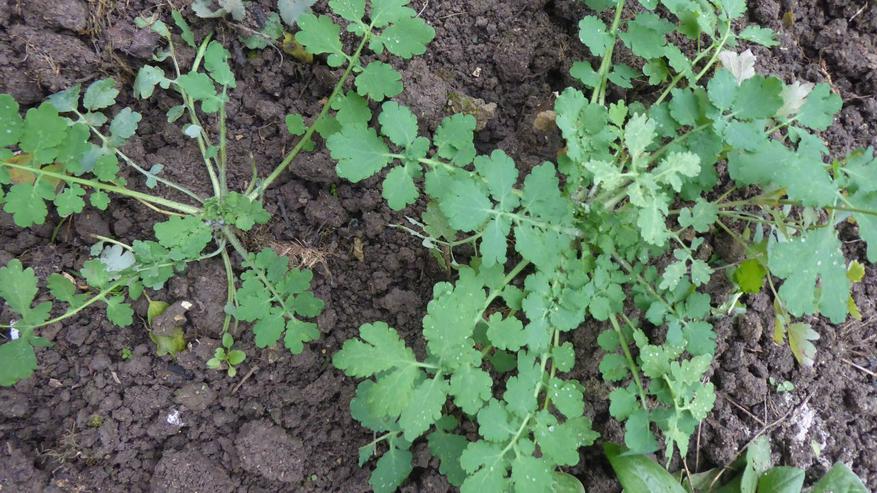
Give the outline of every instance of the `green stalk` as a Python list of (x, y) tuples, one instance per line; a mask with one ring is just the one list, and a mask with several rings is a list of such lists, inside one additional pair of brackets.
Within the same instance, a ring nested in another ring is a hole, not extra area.
[[(749, 199), (733, 201), (716, 204), (720, 209), (730, 209), (742, 206), (783, 206), (787, 205), (797, 207), (805, 207), (798, 201), (782, 199), (773, 199), (768, 196), (760, 195)], [(835, 206), (821, 206), (821, 208), (831, 211), (848, 212), (877, 216), (877, 210), (865, 209), (853, 207)], [(841, 199), (847, 201), (844, 197)]]
[(111, 238), (95, 234), (90, 235), (96, 239), (102, 242), (109, 243), (120, 246), (122, 248), (128, 251), (133, 251), (132, 247), (120, 241)]
[[(189, 116), (191, 124), (197, 125), (200, 130), (196, 139), (212, 185), (215, 198), (222, 195), (222, 189), (211, 159), (208, 156), (207, 151), (212, 145), (205, 129), (197, 115), (194, 103), (194, 101), (179, 84), (174, 83), (181, 95)], [(196, 54), (191, 71), (196, 72), (206, 51), (207, 46), (212, 38), (212, 34), (208, 34), (202, 42)]]
[(221, 196), (221, 187), (215, 170), (207, 151), (210, 144), (207, 138), (206, 132), (198, 117), (195, 109), (194, 102), (191, 97), (186, 94), (182, 87), (177, 86), (181, 94), (192, 124), (197, 125), (200, 129), (196, 138), (197, 143), (210, 179), (214, 194), (217, 197)]
[[(704, 67), (694, 78), (694, 82), (700, 80), (714, 64), (720, 52), (727, 42), (731, 32), (731, 24), (729, 22), (723, 35), (719, 42), (714, 44), (707, 50), (700, 53), (692, 62), (692, 68), (698, 64), (708, 53), (712, 52), (712, 56)], [(687, 72), (680, 72), (674, 77), (655, 102), (654, 105), (658, 105), (669, 95), (671, 91), (685, 75)]]
[[(154, 178), (156, 181), (174, 189), (186, 195), (200, 203), (205, 202), (202, 198), (190, 190), (167, 179), (151, 174), (146, 170), (140, 166), (132, 159), (125, 154), (120, 150), (110, 145), (110, 140), (95, 127), (89, 126), (92, 132), (108, 147), (113, 149), (116, 154), (127, 164), (145, 176)], [(81, 119), (85, 119), (82, 114), (77, 111), (75, 112)]]
[(371, 31), (367, 31), (353, 55), (349, 59), (347, 67), (327, 100), (318, 116), (293, 148), (266, 178), (261, 184), (248, 194), (248, 198), (252, 200), (259, 198), (297, 156), (308, 142), (316, 130), (316, 126), (328, 113), (333, 102), (341, 92), (346, 81), (350, 75), (357, 62), (371, 35)]
[(614, 48), (617, 41), (617, 33), (620, 23), (623, 10), (625, 4), (625, 0), (618, 0), (616, 6), (614, 18), (610, 30), (611, 41), (608, 46), (602, 58), (598, 73), (598, 83), (594, 88), (591, 99), (591, 103), (597, 103), (604, 104), (608, 76), (611, 65)]
[[(276, 290), (273, 284), (267, 278), (262, 270), (254, 265), (251, 265), (252, 269), (260, 280), (271, 293), (273, 297), (281, 306), (285, 315), (292, 317), (293, 311), (288, 308), (282, 296)], [(228, 225), (221, 229), (224, 235), (235, 250), (244, 260), (245, 264), (250, 265), (249, 253)]]
[(505, 277), (500, 285), (495, 289), (491, 290), (482, 309), (480, 311), (476, 320), (476, 322), (481, 321), (483, 312), (487, 310), (491, 304), (501, 293), (505, 286), (514, 280), (530, 263), (529, 261), (521, 259)]
[[(473, 172), (446, 162), (441, 161), (433, 158), (419, 158), (418, 162), (429, 166), (433, 168), (440, 168), (452, 173), (464, 173), (475, 178), (480, 181), (486, 184), (487, 180), (483, 177)], [(387, 154), (383, 156), (404, 161), (408, 158), (402, 154), (391, 153)], [(523, 191), (517, 188), (512, 188), (512, 193), (519, 197), (523, 197)]]
[(57, 179), (69, 183), (74, 183), (96, 189), (116, 193), (120, 195), (138, 199), (151, 204), (160, 205), (187, 214), (196, 215), (202, 212), (199, 208), (193, 206), (135, 191), (126, 188), (113, 185), (109, 185), (91, 180), (75, 177), (42, 169), (37, 169), (4, 161), (0, 161), (0, 165), (22, 170), (48, 177)]
[[(60, 322), (73, 316), (81, 312), (81, 311), (97, 302), (105, 299), (108, 294), (124, 284), (123, 280), (118, 280), (107, 288), (100, 292), (80, 306), (54, 318), (40, 324), (29, 327), (26, 330), (30, 331), (56, 323)], [(10, 328), (10, 325), (0, 325), (3, 328)]]
[[(228, 194), (227, 175), (227, 126), (225, 105), (224, 103), (220, 105), (219, 116), (219, 136), (220, 140), (219, 147), (219, 156), (220, 184), (222, 194)], [(227, 87), (223, 85), (223, 100), (225, 100), (227, 93)]]
[[(631, 353), (628, 344), (618, 321), (614, 315), (609, 318), (614, 330), (618, 335), (623, 352), (634, 381), (638, 389), (641, 404), (644, 410), (648, 411), (647, 399), (643, 385), (640, 377), (639, 370)], [(622, 314), (629, 326), (633, 329), (633, 324), (626, 316)]]
[[(237, 305), (236, 300), (236, 290), (234, 282), (235, 279), (230, 257), (226, 249), (222, 249), (222, 255), (223, 263), (225, 268), (227, 280), (227, 304)], [(224, 334), (228, 332), (231, 320), (231, 315), (227, 312), (224, 319), (222, 333)]]
[[(554, 332), (551, 352), (553, 353), (555, 349), (560, 346), (560, 333), (557, 329)], [(557, 368), (553, 357), (552, 355), (551, 368), (548, 380), (550, 382), (555, 377)], [(551, 398), (550, 394), (546, 392), (545, 399), (543, 405), (543, 410), (547, 410), (551, 402)]]

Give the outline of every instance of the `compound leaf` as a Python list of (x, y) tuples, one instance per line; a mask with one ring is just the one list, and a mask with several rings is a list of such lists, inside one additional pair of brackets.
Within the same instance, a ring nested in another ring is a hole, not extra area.
[(362, 96), (368, 96), (372, 101), (380, 102), (387, 98), (396, 96), (402, 92), (403, 88), (401, 81), (401, 75), (390, 65), (379, 61), (375, 61), (368, 64), (363, 71), (356, 78), (355, 82), (358, 94)]
[(465, 114), (455, 114), (444, 119), (436, 130), (434, 137), (434, 142), (437, 148), (438, 155), (443, 158), (448, 159), (454, 164), (461, 166), (471, 163), (476, 154), (473, 139), (473, 133), (476, 127), (476, 119), (471, 115)]
[(841, 108), (842, 102), (841, 97), (832, 92), (830, 86), (824, 82), (816, 85), (807, 97), (797, 116), (797, 121), (810, 128), (821, 131), (825, 130), (832, 124), (834, 116)]
[(418, 136), (418, 124), (417, 119), (413, 112), (406, 106), (400, 105), (393, 101), (387, 101), (382, 106), (382, 112), (378, 119), (381, 126), (381, 132), (394, 144), (399, 147), (406, 148), (413, 143)]
[(579, 38), (583, 44), (589, 48), (592, 54), (596, 56), (602, 56), (609, 45), (613, 40), (606, 27), (605, 22), (594, 16), (585, 16), (579, 23)]
[(364, 124), (344, 125), (341, 130), (328, 138), (327, 145), (333, 158), (338, 161), (336, 169), (339, 176), (355, 183), (372, 176), (381, 170), (390, 162), (389, 149), (373, 128), (368, 127)]
[(428, 430), (441, 416), (442, 407), (446, 403), (449, 387), (447, 381), (437, 375), (435, 378), (425, 380), (416, 387), (408, 405), (402, 412), (399, 419), (399, 424), (403, 431), (406, 440), (412, 441)]
[(108, 107), (113, 105), (119, 93), (114, 80), (109, 78), (96, 81), (89, 85), (83, 97), (82, 104), (85, 109), (92, 111)]
[(408, 171), (407, 166), (397, 166), (388, 173), (382, 185), (382, 195), (387, 201), (390, 208), (394, 210), (400, 210), (415, 202), (419, 195), (419, 191), (414, 182), (414, 179)]
[(396, 331), (383, 322), (362, 325), (359, 330), (361, 339), (351, 339), (345, 342), (341, 350), (333, 356), (333, 364), (350, 376), (357, 377), (368, 377), (396, 367), (409, 365), (417, 363), (415, 355), (399, 337)]
[(333, 67), (341, 66), (347, 57), (343, 50), (340, 38), (340, 27), (328, 16), (323, 15), (317, 16), (311, 13), (305, 13), (298, 17), (298, 25), (300, 30), (294, 38), (311, 54), (328, 54), (328, 64)]
[(435, 38), (435, 30), (420, 17), (405, 17), (397, 21), (385, 29), (379, 37), (381, 44), (391, 53), (403, 59), (409, 59), (417, 55), (423, 55), (426, 51), (426, 46)]
[(19, 381), (31, 376), (37, 367), (37, 362), (34, 350), (30, 343), (24, 339), (17, 339), (0, 345), (0, 386), (7, 387), (11, 386)]
[(798, 316), (821, 313), (835, 323), (842, 323), (847, 315), (850, 282), (846, 274), (846, 264), (841, 249), (841, 244), (833, 227), (823, 227), (806, 233), (802, 236), (785, 242), (772, 242), (768, 249), (768, 267), (773, 274), (785, 280), (778, 293), (784, 304), (791, 314)]
[(490, 398), (491, 394), (493, 381), (489, 374), (479, 368), (467, 365), (462, 367), (455, 372), (451, 378), (450, 384), (449, 393), (454, 396), (454, 403), (466, 413), (474, 416), (481, 408), (484, 402)]
[(395, 492), (413, 470), (412, 461), (412, 452), (393, 447), (384, 454), (377, 462), (375, 469), (370, 476), (369, 483), (372, 487), (375, 493), (391, 493)]

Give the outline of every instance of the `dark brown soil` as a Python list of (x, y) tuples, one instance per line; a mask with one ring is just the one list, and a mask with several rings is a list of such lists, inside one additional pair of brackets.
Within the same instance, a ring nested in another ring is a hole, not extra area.
[[(301, 355), (255, 350), (248, 332), (241, 337), (249, 358), (241, 369), (246, 382), (204, 368), (218, 342), (225, 292), (222, 264), (205, 262), (171, 283), (157, 299), (193, 301), (187, 337), (191, 347), (174, 361), (153, 356), (142, 322), (125, 331), (111, 326), (97, 310), (42, 332), (55, 346), (38, 352), (40, 369), (34, 377), (0, 393), (0, 491), (51, 491), (284, 491), (367, 492), (368, 470), (357, 467), (356, 448), (372, 438), (350, 418), (347, 407), (355, 384), (331, 367), (330, 357), (361, 323), (386, 319), (414, 343), (433, 283), (446, 277), (417, 240), (387, 225), (404, 222), (404, 214), (390, 213), (381, 197), (378, 178), (353, 186), (336, 178), (333, 164), (323, 152), (303, 157), (267, 197), (275, 222), (248, 240), (254, 245), (295, 241), (328, 254), (326, 264), (316, 267), (315, 290), (328, 306), (318, 321), (324, 336)], [(869, 266), (865, 280), (853, 291), (865, 320), (837, 326), (811, 319), (821, 336), (817, 364), (810, 370), (796, 365), (788, 349), (770, 343), (771, 301), (765, 294), (748, 298), (749, 314), (717, 321), (718, 352), (712, 377), (719, 394), (715, 409), (703, 425), (687, 463), (701, 469), (728, 463), (755, 434), (769, 424), (776, 461), (805, 468), (815, 478), (836, 461), (847, 462), (873, 488), (877, 488), (877, 384), (869, 372), (877, 371), (877, 270)], [(575, 25), (586, 9), (579, 0), (414, 0), (438, 34), (427, 55), (402, 67), (407, 89), (401, 99), (415, 109), (423, 126), (432, 129), (446, 112), (449, 93), (458, 92), (497, 104), (497, 112), (477, 137), (482, 151), (498, 145), (527, 167), (554, 155), (561, 144), (556, 136), (533, 130), (534, 115), (553, 105), (553, 92), (571, 84), (567, 68), (584, 54), (576, 39)], [(157, 44), (155, 36), (133, 28), (133, 17), (156, 10), (147, 0), (0, 0), (0, 92), (10, 92), (26, 106), (66, 86), (108, 75), (129, 81)], [(751, 0), (751, 19), (781, 32), (781, 47), (757, 50), (760, 68), (793, 79), (831, 82), (847, 105), (826, 135), (834, 152), (877, 143), (877, 5), (868, 0)], [(232, 31), (223, 26), (218, 36), (235, 51), (239, 82), (229, 105), (233, 186), (248, 179), (251, 156), (264, 174), (291, 144), (281, 124), (286, 112), (316, 113), (338, 75), (321, 65), (307, 66), (269, 49), (254, 57), (244, 57)], [(77, 269), (86, 258), (92, 232), (129, 240), (149, 235), (158, 215), (134, 203), (118, 199), (109, 213), (90, 211), (62, 225), (55, 242), (50, 242), (58, 218), (30, 231), (17, 230), (8, 215), (0, 213), (0, 265), (17, 256), (41, 275)], [(164, 119), (163, 110), (176, 102), (161, 96), (146, 105), (128, 100), (145, 115), (138, 134), (125, 150), (141, 162), (165, 164), (168, 177), (206, 193), (196, 147)], [(606, 439), (620, 440), (620, 428), (608, 416), (607, 390), (600, 380), (593, 351), (598, 326), (586, 325), (571, 336), (580, 352), (576, 373), (588, 390), (589, 413)], [(572, 470), (592, 493), (619, 491), (597, 446), (583, 453), (583, 462)], [(415, 446), (415, 471), (404, 492), (452, 491), (422, 444)], [(864, 245), (846, 232), (848, 256), (864, 260)], [(794, 383), (793, 392), (778, 393), (769, 379)], [(120, 356), (126, 346), (134, 350), (130, 360)], [(204, 32), (212, 25), (195, 23)]]

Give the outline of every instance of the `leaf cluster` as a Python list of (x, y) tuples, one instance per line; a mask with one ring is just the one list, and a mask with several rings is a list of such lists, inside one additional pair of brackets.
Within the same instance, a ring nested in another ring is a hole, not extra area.
[[(823, 315), (837, 324), (858, 311), (849, 288), (861, 275), (860, 264), (845, 261), (835, 226), (843, 221), (855, 222), (872, 255), (876, 161), (870, 148), (831, 163), (819, 133), (828, 128), (842, 103), (827, 84), (791, 82), (756, 73), (753, 53), (731, 51), (744, 42), (775, 45), (772, 31), (754, 26), (737, 31), (734, 21), (745, 13), (744, 1), (642, 0), (645, 11), (626, 21), (621, 14), (624, 2), (586, 0), (596, 12), (617, 5), (612, 26), (591, 15), (580, 23), (581, 40), (602, 62), (596, 71), (587, 61), (573, 67), (573, 72), (592, 92), (570, 87), (558, 94), (555, 121), (567, 144), (555, 162), (538, 163), (525, 175), (502, 149), (480, 155), (473, 143), (475, 119), (461, 114), (446, 117), (431, 137), (422, 135), (415, 113), (401, 104), (362, 92), (380, 107), (375, 119), (366, 99), (356, 100), (356, 112), (347, 107), (326, 142), (339, 176), (355, 183), (380, 175), (385, 199), (393, 210), (402, 210), (425, 198), (426, 211), (406, 229), (451, 263), (458, 280), (436, 285), (422, 326), (428, 354), (419, 360), (393, 329), (380, 322), (369, 324), (334, 357), (335, 366), (362, 381), (350, 409), (357, 420), (380, 435), (360, 453), (362, 463), (387, 444), (371, 479), (377, 491), (393, 491), (411, 470), (411, 442), (424, 435), (450, 481), (466, 491), (539, 491), (557, 484), (556, 468), (578, 462), (577, 449), (597, 438), (581, 418), (582, 389), (556, 375), (572, 368), (576, 350), (564, 335), (591, 319), (609, 326), (598, 336), (600, 372), (609, 386), (610, 414), (625, 425), (625, 444), (631, 454), (662, 452), (668, 463), (678, 451), (684, 461), (693, 432), (712, 409), (717, 395), (709, 377), (717, 344), (712, 318), (724, 313), (715, 305), (741, 309), (740, 297), (770, 288), (777, 312), (776, 341), (787, 336), (793, 353), (803, 363), (812, 365), (818, 333), (793, 317)], [(659, 85), (662, 91), (655, 103), (605, 101), (608, 81), (627, 89), (637, 84)], [(709, 242), (718, 230), (743, 246), (746, 258), (729, 260), (710, 255)], [(739, 290), (724, 302), (706, 287), (726, 271)], [(643, 62), (640, 69), (614, 62), (613, 50), (621, 44)], [(479, 428), (476, 442), (454, 432), (467, 421)], [(469, 246), (469, 266), (458, 261), (453, 250)], [(567, 430), (562, 444), (552, 440), (557, 429)], [(694, 47), (695, 56), (685, 57), (682, 50)]]
[[(181, 102), (167, 111), (168, 122), (180, 121), (183, 133), (198, 144), (214, 193), (207, 199), (160, 175), (165, 166), (156, 162), (146, 168), (126, 155), (121, 148), (136, 132), (141, 115), (127, 107), (117, 111), (111, 120), (107, 115), (121, 92), (112, 79), (97, 80), (82, 91), (79, 84), (52, 96), (22, 116), (14, 98), (0, 94), (0, 203), (21, 228), (45, 223), (49, 216), (49, 202), (61, 218), (84, 211), (86, 197), (95, 208), (106, 209), (110, 192), (138, 200), (169, 219), (153, 224), (154, 239), (137, 239), (129, 245), (102, 236), (77, 273), (54, 273), (45, 280), (50, 297), (68, 308), (51, 319), (52, 301), (32, 305), (38, 293), (36, 274), (15, 259), (0, 270), (0, 279), (9, 286), (0, 296), (18, 317), (6, 326), (14, 340), (0, 347), (6, 355), (0, 374), (4, 386), (29, 376), (37, 365), (33, 348), (46, 343), (34, 333), (40, 327), (70, 318), (93, 305), (105, 305), (108, 320), (121, 328), (133, 324), (133, 311), (128, 300), (138, 300), (146, 290), (160, 290), (189, 264), (222, 255), (227, 272), (228, 302), (222, 332), (223, 343), (208, 366), (227, 369), (231, 377), (246, 355), (234, 346), (230, 321), (252, 323), (258, 347), (274, 345), (285, 332), (284, 345), (296, 354), (319, 335), (315, 324), (304, 320), (319, 315), (324, 305), (310, 292), (311, 271), (290, 270), (288, 260), (267, 249), (254, 255), (247, 252), (235, 234), (268, 222), (271, 216), (261, 204), (261, 193), (254, 192), (257, 176), (246, 191), (230, 191), (226, 182), (227, 159), (225, 113), (228, 92), (237, 86), (228, 50), (209, 36), (199, 40), (180, 12), (170, 14), (177, 33), (157, 17), (137, 20), (138, 25), (159, 34), (168, 44), (154, 55), (155, 65), (142, 66), (133, 85), (135, 97), (151, 98), (157, 89), (173, 91)], [(148, 191), (160, 185), (177, 190), (195, 202), (191, 205), (171, 200), (159, 192), (147, 194), (129, 187), (121, 166), (142, 174)], [(184, 342), (181, 328), (172, 337), (152, 334), (159, 355), (176, 353)], [(188, 70), (184, 73), (175, 47), (176, 35), (197, 52)], [(233, 271), (228, 246), (243, 257), (245, 270), (238, 278)], [(218, 140), (203, 119), (205, 114), (218, 116)], [(235, 2), (220, 2), (223, 9), (237, 9)], [(201, 9), (206, 2), (195, 2), (193, 9)], [(166, 306), (165, 302), (155, 301), (149, 306)]]
[[(348, 375), (367, 379), (359, 385), (350, 409), (355, 419), (378, 434), (382, 432), (389, 449), (378, 461), (370, 482), (376, 491), (394, 491), (411, 471), (409, 447), (414, 440), (425, 435), (432, 453), (440, 458), (443, 473), (463, 491), (552, 491), (557, 480), (556, 468), (578, 464), (578, 448), (593, 443), (597, 436), (584, 412), (583, 389), (579, 383), (558, 376), (572, 369), (573, 357), (570, 346), (555, 344), (560, 334), (582, 321), (585, 311), (557, 313), (566, 309), (560, 298), (573, 285), (580, 284), (573, 273), (553, 290), (541, 284), (538, 274), (531, 274), (523, 291), (507, 284), (498, 265), (477, 269), (462, 267), (456, 284), (437, 283), (423, 323), (423, 333), (427, 343), (427, 358), (419, 360), (394, 329), (381, 322), (361, 326), (359, 338), (347, 341), (332, 361)], [(485, 312), (495, 298), (502, 298), (513, 312), (530, 303), (540, 305), (544, 318), (525, 325), (519, 318), (496, 311), (485, 319)], [(460, 415), (477, 423), (479, 440), (471, 441), (458, 431)], [(360, 449), (360, 460), (364, 463), (376, 450), (376, 442)], [(505, 385), (495, 382), (493, 374), (501, 374)], [(496, 398), (493, 389), (498, 385), (505, 388)]]

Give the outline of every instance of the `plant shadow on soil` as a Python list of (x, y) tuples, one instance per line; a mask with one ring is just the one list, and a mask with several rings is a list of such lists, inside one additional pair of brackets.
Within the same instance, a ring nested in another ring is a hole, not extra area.
[[(328, 306), (318, 321), (323, 336), (296, 358), (283, 351), (256, 350), (246, 330), (241, 338), (248, 357), (237, 380), (206, 369), (205, 362), (218, 344), (225, 294), (223, 266), (212, 260), (192, 267), (153, 298), (194, 302), (186, 329), (190, 349), (174, 360), (154, 357), (144, 327), (145, 305), (136, 305), (141, 320), (129, 329), (113, 328), (97, 309), (43, 332), (55, 345), (38, 353), (40, 368), (34, 377), (0, 393), (0, 488), (4, 491), (287, 491), (368, 492), (368, 470), (356, 466), (356, 448), (372, 439), (348, 414), (355, 383), (331, 367), (330, 357), (365, 321), (386, 320), (419, 349), (420, 322), (434, 282), (448, 278), (416, 239), (388, 225), (404, 223), (404, 213), (391, 213), (381, 197), (379, 177), (355, 186), (339, 180), (325, 151), (301, 157), (265, 199), (275, 221), (247, 239), (254, 246), (272, 242), (316, 249), (326, 260), (315, 267), (315, 292)], [(812, 480), (837, 460), (849, 463), (871, 488), (877, 488), (877, 383), (865, 370), (876, 371), (877, 270), (869, 266), (865, 280), (853, 289), (865, 321), (832, 326), (819, 319), (810, 320), (821, 335), (815, 368), (798, 368), (788, 348), (771, 343), (772, 301), (764, 294), (747, 297), (748, 314), (717, 321), (718, 350), (711, 377), (720, 398), (693, 442), (687, 464), (700, 469), (729, 463), (741, 447), (766, 426), (774, 444), (775, 462), (806, 468)], [(414, 0), (438, 34), (426, 55), (400, 67), (407, 90), (399, 99), (413, 108), (423, 129), (432, 131), (447, 111), (448, 100), (457, 92), (497, 104), (497, 111), (478, 135), (480, 151), (501, 147), (525, 167), (553, 157), (562, 144), (557, 133), (534, 129), (535, 115), (553, 106), (552, 93), (574, 83), (564, 74), (583, 53), (574, 28), (586, 11), (578, 0)], [(151, 1), (0, 0), (0, 88), (28, 106), (74, 83), (112, 75), (129, 87), (134, 71), (148, 59), (159, 40), (133, 26), (135, 16), (156, 10)], [(847, 104), (827, 136), (835, 154), (877, 143), (877, 5), (863, 0), (751, 1), (750, 20), (779, 30), (781, 45), (773, 50), (757, 49), (759, 68), (792, 79), (831, 82)], [(218, 37), (233, 51), (238, 84), (229, 101), (230, 185), (244, 188), (253, 159), (264, 175), (292, 143), (282, 124), (285, 113), (316, 114), (339, 74), (320, 64), (304, 65), (269, 48), (255, 55), (244, 53), (231, 26), (220, 26)], [(43, 279), (50, 273), (79, 269), (95, 233), (129, 241), (151, 235), (151, 225), (161, 217), (133, 202), (119, 199), (108, 212), (89, 211), (60, 225), (57, 217), (30, 231), (16, 230), (9, 216), (0, 212), (0, 265), (17, 256)], [(126, 151), (141, 162), (165, 164), (167, 176), (199, 192), (208, 187), (194, 146), (162, 113), (176, 102), (166, 94), (145, 103), (132, 101), (130, 89), (120, 96), (145, 116)], [(591, 322), (571, 335), (580, 353), (573, 375), (586, 385), (587, 412), (605, 439), (621, 441), (623, 431), (608, 417), (608, 390), (601, 382), (593, 353), (598, 327)], [(620, 490), (598, 448), (591, 447), (571, 471), (594, 493)], [(415, 470), (402, 492), (452, 492), (425, 446), (415, 445)], [(864, 246), (846, 225), (847, 257), (864, 260)], [(264, 17), (272, 1), (251, 3), (249, 19)], [(794, 382), (794, 392), (778, 393), (768, 379)], [(711, 246), (719, 253), (729, 249), (725, 238), (715, 237)], [(216, 24), (193, 21), (202, 36)], [(713, 302), (728, 292), (718, 281)], [(134, 349), (129, 360), (120, 355), (127, 346)]]

